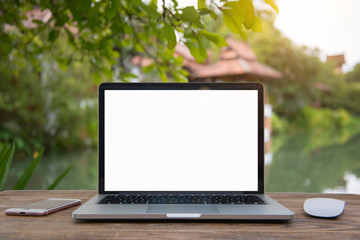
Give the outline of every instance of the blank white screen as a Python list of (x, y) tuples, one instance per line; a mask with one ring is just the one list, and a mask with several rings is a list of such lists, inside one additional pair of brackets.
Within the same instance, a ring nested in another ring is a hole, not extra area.
[(105, 173), (105, 191), (258, 191), (258, 185), (258, 94), (257, 90), (105, 90), (105, 157), (104, 161)]

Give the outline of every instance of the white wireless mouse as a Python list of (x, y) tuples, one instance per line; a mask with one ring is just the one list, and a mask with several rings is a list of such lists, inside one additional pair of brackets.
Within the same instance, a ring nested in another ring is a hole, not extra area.
[(309, 198), (311, 199), (306, 199), (304, 203), (304, 211), (308, 214), (315, 217), (329, 218), (333, 218), (339, 216), (343, 212), (345, 205), (345, 201), (329, 198)]

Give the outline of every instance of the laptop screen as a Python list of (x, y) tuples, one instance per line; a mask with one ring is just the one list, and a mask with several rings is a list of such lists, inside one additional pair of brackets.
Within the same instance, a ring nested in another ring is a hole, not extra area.
[(104, 175), (104, 191), (258, 191), (258, 136), (258, 111), (259, 91), (250, 89), (236, 90), (121, 90), (112, 89), (104, 91), (104, 163), (103, 167)]

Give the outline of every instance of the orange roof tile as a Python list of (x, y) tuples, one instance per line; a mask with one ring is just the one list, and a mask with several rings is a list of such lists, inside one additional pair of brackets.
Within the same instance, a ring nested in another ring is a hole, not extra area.
[(255, 61), (258, 59), (248, 44), (242, 41), (238, 41), (233, 39), (234, 38), (227, 38), (226, 41), (227, 42), (229, 46), (224, 48), (223, 49), (221, 54), (220, 55), (220, 59), (226, 59), (231, 58), (240, 57), (246, 60)]
[(195, 79), (208, 78), (217, 78), (233, 76), (248, 75), (256, 76), (262, 78), (281, 78), (283, 74), (267, 66), (263, 65), (256, 61), (247, 61), (243, 59), (239, 58), (237, 59), (222, 60), (216, 63), (205, 66), (195, 72), (192, 77)]
[(220, 61), (216, 63), (208, 65), (203, 65), (192, 74), (191, 73), (191, 77), (196, 80), (208, 78), (236, 77), (247, 76), (252, 76), (260, 78), (272, 78), (276, 79), (282, 77), (282, 73), (271, 68), (258, 62), (256, 56), (253, 52), (250, 47), (247, 43), (235, 40), (231, 38), (227, 38), (226, 41), (228, 42), (229, 46), (222, 49), (220, 56)]

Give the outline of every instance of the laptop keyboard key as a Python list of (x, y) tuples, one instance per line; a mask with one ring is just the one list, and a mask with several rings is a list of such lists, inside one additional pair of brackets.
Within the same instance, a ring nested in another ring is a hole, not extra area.
[(254, 195), (153, 195), (155, 196), (147, 195), (108, 195), (103, 198), (98, 204), (240, 204), (261, 205), (268, 204), (258, 197)]

